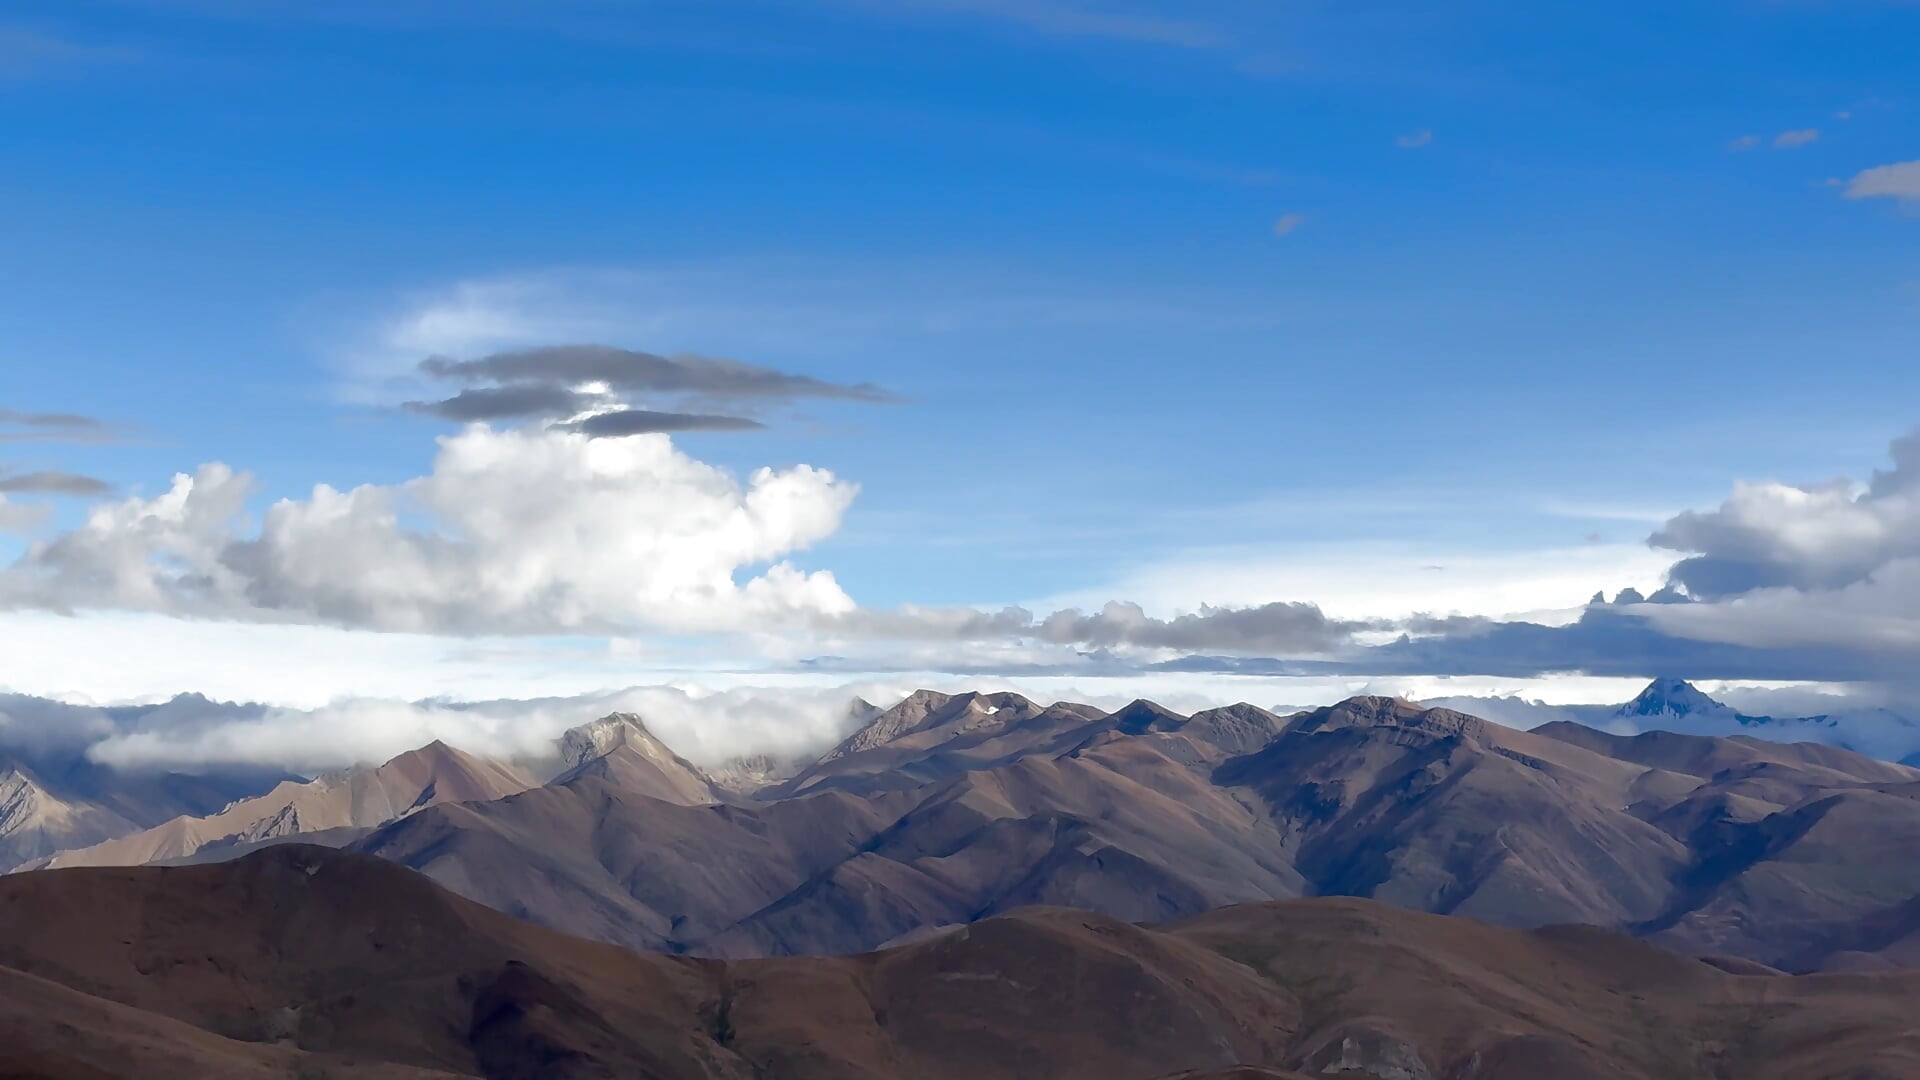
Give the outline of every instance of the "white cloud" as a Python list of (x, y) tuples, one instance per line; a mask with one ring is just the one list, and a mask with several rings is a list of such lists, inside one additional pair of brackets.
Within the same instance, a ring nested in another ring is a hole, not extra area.
[(1675, 567), (1674, 576), (1700, 597), (1730, 596), (1765, 587), (1832, 588), (1864, 580), (1894, 559), (1920, 554), (1920, 435), (1919, 431), (1892, 444), (1893, 469), (1877, 472), (1865, 486), (1839, 480), (1811, 486), (1772, 482), (1740, 484), (1717, 509), (1681, 513), (1653, 535), (1653, 544), (1691, 555)]
[(1735, 152), (1743, 152), (1755, 149), (1759, 146), (1761, 141), (1759, 136), (1750, 134), (1735, 138), (1728, 143), (1728, 150)]
[(1423, 698), (1445, 694), (1515, 694), (1551, 701), (1621, 701), (1639, 688), (1635, 681), (1558, 677), (1529, 680), (1413, 677), (1280, 679), (1188, 674), (1007, 678), (918, 673), (852, 681), (794, 677), (734, 685), (688, 680), (555, 697), (466, 701), (407, 700), (365, 697), (332, 701), (309, 708), (234, 705), (195, 698), (180, 698), (154, 708), (106, 710), (33, 699), (0, 699), (0, 746), (45, 745), (49, 737), (89, 747), (92, 758), (114, 767), (191, 769), (236, 765), (266, 765), (304, 773), (380, 761), (437, 739), (478, 754), (530, 761), (550, 755), (554, 739), (565, 729), (616, 711), (638, 713), (663, 741), (694, 762), (712, 764), (745, 752), (801, 757), (817, 755), (845, 736), (855, 724), (848, 707), (856, 696), (884, 707), (921, 687), (951, 692), (1013, 690), (1043, 703), (1067, 699), (1111, 710), (1142, 696), (1186, 712), (1243, 701), (1282, 711), (1326, 704), (1358, 693)]
[(1907, 202), (1920, 201), (1920, 160), (1873, 167), (1860, 172), (1847, 185), (1845, 196), (1851, 199), (1887, 197)]
[(39, 527), (50, 515), (51, 508), (43, 504), (10, 502), (4, 494), (0, 494), (0, 533), (23, 533)]
[(1689, 554), (1673, 567), (1672, 578), (1709, 603), (1648, 607), (1641, 613), (1665, 633), (1694, 639), (1855, 657), (1883, 664), (1889, 676), (1913, 684), (1912, 662), (1920, 657), (1920, 431), (1892, 444), (1893, 468), (1876, 472), (1865, 485), (1841, 481), (1812, 485), (1761, 483), (1739, 485), (1717, 509), (1682, 513), (1653, 535), (1654, 544)]
[(349, 698), (312, 709), (247, 710), (208, 704), (195, 713), (175, 709), (165, 724), (136, 724), (94, 742), (88, 754), (101, 763), (122, 768), (189, 768), (217, 764), (269, 765), (307, 773), (358, 763), (378, 762), (438, 739), (468, 751), (498, 758), (531, 761), (551, 756), (555, 739), (566, 729), (616, 711), (640, 714), (654, 733), (683, 756), (700, 763), (715, 763), (742, 752), (808, 756), (822, 752), (851, 731), (850, 702), (860, 693), (879, 693), (889, 703), (907, 690), (862, 684), (798, 688), (744, 687), (717, 690), (685, 685), (647, 686), (561, 698), (460, 703)]
[(431, 474), (395, 486), (365, 485), (343, 491), (319, 484), (305, 500), (282, 500), (267, 509), (256, 535), (242, 535), (250, 478), (218, 463), (178, 477), (165, 495), (97, 506), (79, 528), (39, 545), (0, 577), (0, 601), (59, 610), (97, 608), (334, 624), (386, 630), (480, 633), (602, 632), (634, 626), (703, 633), (851, 610), (852, 604), (829, 573), (804, 573), (780, 559), (831, 535), (858, 489), (808, 465), (755, 471), (743, 485), (725, 471), (683, 455), (664, 434), (598, 439), (554, 429), (495, 430), (479, 425), (443, 438)]
[(1414, 149), (1426, 147), (1435, 140), (1431, 130), (1422, 130), (1417, 132), (1400, 135), (1395, 140), (1396, 146), (1402, 149)]
[(1460, 552), (1401, 543), (1372, 542), (1282, 547), (1241, 547), (1193, 550), (1139, 567), (1098, 586), (1048, 598), (1032, 607), (1096, 607), (1108, 597), (1124, 596), (1157, 613), (1192, 611), (1204, 604), (1226, 601), (1248, 606), (1308, 597), (1334, 619), (1399, 619), (1415, 613), (1501, 617), (1529, 614), (1551, 622), (1551, 613), (1564, 612), (1571, 619), (1596, 589), (1656, 588), (1674, 559), (1637, 544), (1602, 544), (1504, 552)]
[(1774, 149), (1788, 149), (1804, 147), (1817, 141), (1822, 133), (1817, 129), (1799, 129), (1780, 132), (1771, 142)]
[(1286, 214), (1277, 219), (1273, 226), (1273, 231), (1276, 236), (1281, 237), (1287, 236), (1303, 226), (1307, 220), (1306, 215), (1298, 212)]

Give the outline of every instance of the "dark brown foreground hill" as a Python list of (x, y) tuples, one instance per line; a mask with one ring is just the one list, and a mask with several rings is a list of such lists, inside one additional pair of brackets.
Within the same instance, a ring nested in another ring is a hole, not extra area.
[(1602, 930), (1509, 930), (1347, 898), (1240, 905), (1157, 930), (1062, 908), (1019, 911), (878, 954), (726, 962), (640, 953), (560, 935), (455, 897), (418, 874), (375, 858), (289, 844), (215, 866), (44, 871), (0, 879), (0, 1076), (13, 1077), (917, 1077), (1158, 1077), (1593, 1078), (1899, 1078), (1920, 1076), (1920, 973), (1811, 975), (1737, 974)]

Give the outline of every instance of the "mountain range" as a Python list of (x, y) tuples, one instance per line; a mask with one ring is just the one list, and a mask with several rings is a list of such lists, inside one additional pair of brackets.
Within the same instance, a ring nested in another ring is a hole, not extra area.
[(1661, 678), (1653, 681), (1631, 700), (1621, 705), (1548, 705), (1516, 698), (1447, 697), (1428, 702), (1499, 720), (1511, 726), (1530, 728), (1562, 718), (1626, 735), (1655, 729), (1707, 736), (1745, 735), (1780, 742), (1818, 742), (1909, 765), (1920, 765), (1920, 722), (1885, 708), (1854, 707), (1796, 716), (1750, 715), (1716, 700), (1682, 678)]
[(95, 865), (135, 865), (234, 855), (292, 837), (343, 839), (421, 808), (443, 802), (496, 799), (532, 787), (536, 781), (518, 766), (473, 756), (438, 741), (396, 757), (376, 767), (359, 767), (327, 773), (310, 780), (286, 779), (264, 794), (232, 802), (212, 814), (177, 816), (155, 827), (86, 846), (63, 850), (27, 864), (27, 869)]
[(1792, 977), (1729, 961), (1700, 962), (1593, 927), (1516, 931), (1350, 898), (1244, 904), (1154, 928), (1064, 908), (1026, 908), (875, 954), (721, 961), (634, 952), (561, 935), (467, 902), (392, 862), (294, 843), (196, 867), (56, 870), (0, 878), (0, 1076), (75, 1078), (564, 1078), (977, 1078), (1264, 1080), (1346, 1076), (1389, 1080), (1649, 1080), (1680, 1076), (1737, 1080), (1910, 1077), (1920, 1070), (1920, 972)]
[(201, 775), (178, 773), (120, 773), (94, 763), (80, 753), (31, 755), (0, 750), (0, 873), (64, 850), (94, 844), (161, 824), (172, 819), (213, 813), (235, 800), (261, 792), (288, 778), (287, 773), (268, 769), (228, 769)]
[[(438, 743), (380, 765), (288, 783), (219, 811), (37, 860), (50, 867), (210, 861), (293, 840), (343, 847), (413, 868), (466, 897), (568, 934), (649, 950), (724, 957), (859, 953), (1038, 904), (1088, 910), (1135, 922), (1165, 922), (1236, 904), (1312, 896), (1356, 896), (1518, 928), (1577, 922), (1617, 929), (1690, 953), (1723, 955), (1790, 971), (1886, 968), (1920, 960), (1920, 804), (1920, 771), (1825, 745), (1651, 731), (1627, 737), (1565, 721), (1522, 732), (1452, 710), (1368, 696), (1286, 717), (1246, 704), (1185, 715), (1144, 700), (1111, 712), (1067, 702), (1042, 705), (1012, 693), (950, 695), (922, 690), (877, 715), (813, 762), (726, 783), (671, 751), (634, 715), (617, 714), (568, 731), (539, 770), (483, 760)], [(1690, 687), (1654, 684), (1635, 708), (1700, 707)]]
[[(1911, 1027), (1920, 961), (1920, 771), (1827, 744), (1653, 730), (1629, 734), (1561, 719), (1523, 731), (1452, 709), (1371, 696), (1286, 715), (1244, 704), (1186, 714), (1143, 700), (1112, 710), (1010, 694), (916, 692), (885, 711), (855, 705), (858, 728), (812, 761), (736, 759), (709, 770), (678, 755), (633, 714), (614, 714), (566, 731), (540, 760), (501, 763), (436, 742), (385, 762), (276, 784), (204, 811), (177, 795), (186, 812), (152, 827), (42, 855), (0, 882), (0, 1076), (1106, 1076), (1438, 1078), (1920, 1076), (1920, 1034)], [(1626, 707), (1655, 720), (1720, 713), (1688, 684), (1658, 681)], [(88, 806), (131, 800), (98, 772)], [(147, 777), (151, 789), (218, 797), (181, 779)]]

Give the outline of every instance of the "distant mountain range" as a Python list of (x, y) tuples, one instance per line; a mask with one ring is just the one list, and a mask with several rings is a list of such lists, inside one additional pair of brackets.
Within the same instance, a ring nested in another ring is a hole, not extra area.
[[(695, 1080), (967, 1080), (1032, 1076), (1073, 1080), (1304, 1080), (1307, 1076), (1383, 1080), (1658, 1080), (1677, 1076), (1741, 1080), (1913, 1076), (1920, 973), (1790, 977), (1742, 963), (1694, 961), (1606, 931), (1567, 926), (1524, 933), (1347, 898), (1247, 904), (1151, 929), (1093, 913), (1033, 907), (877, 954), (725, 962), (641, 953), (572, 938), (490, 911), (382, 859), (288, 844), (225, 863), (181, 869), (82, 869), (17, 875), (0, 880), (0, 1076), (196, 1080), (280, 1077), (406, 1080), (655, 1077)], [(1377, 725), (1329, 714), (1319, 729), (1334, 734)], [(1409, 730), (1467, 730), (1451, 717), (1429, 717)]]
[(1885, 708), (1856, 708), (1804, 716), (1780, 717), (1745, 714), (1718, 701), (1681, 678), (1654, 679), (1638, 696), (1623, 705), (1548, 705), (1516, 698), (1446, 697), (1432, 699), (1427, 703), (1487, 716), (1510, 726), (1530, 728), (1555, 720), (1568, 719), (1627, 735), (1653, 729), (1708, 736), (1746, 735), (1778, 742), (1818, 742), (1909, 765), (1920, 765), (1920, 723)]
[(154, 826), (180, 816), (213, 813), (234, 800), (262, 792), (287, 778), (287, 773), (266, 769), (226, 769), (203, 775), (172, 773), (120, 773), (91, 762), (80, 752), (31, 754), (0, 749), (0, 873), (61, 850), (88, 845)]

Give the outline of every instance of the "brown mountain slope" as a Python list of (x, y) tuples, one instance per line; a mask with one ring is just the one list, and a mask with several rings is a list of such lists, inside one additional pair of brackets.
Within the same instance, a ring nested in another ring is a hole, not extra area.
[(1301, 894), (1303, 882), (1290, 866), (1287, 840), (1249, 800), (1211, 784), (1205, 762), (1194, 768), (1163, 751), (1194, 745), (1186, 733), (1126, 736), (1097, 727), (1088, 745), (1057, 754), (1036, 754), (938, 783), (859, 796), (831, 784), (822, 793), (749, 807), (674, 808), (585, 776), (491, 804), (432, 808), (375, 832), (354, 846), (421, 870), (459, 893), (563, 931), (635, 946), (727, 955), (856, 952), (926, 928), (966, 922), (1025, 904), (1044, 903), (1089, 907), (1140, 921), (1190, 915), (1223, 904)]
[(640, 948), (668, 948), (724, 928), (803, 885), (808, 879), (852, 856), (900, 812), (899, 799), (866, 799), (834, 791), (765, 807), (691, 806), (654, 799), (589, 774), (492, 802), (430, 807), (381, 829), (353, 846), (419, 870), (459, 894), (558, 930)]
[(1065, 909), (1028, 909), (882, 954), (724, 962), (642, 955), (557, 935), (459, 899), (389, 862), (291, 844), (211, 867), (54, 870), (0, 879), (0, 1074), (57, 1077), (335, 1076), (945, 1078), (1084, 1078), (1352, 1076), (1497, 1080), (1698, 1077), (1708, 1080), (1915, 1076), (1920, 1069), (1920, 974), (1825, 976), (1736, 975), (1598, 930), (1516, 932), (1354, 900), (1291, 901), (1234, 907), (1158, 931)]
[(263, 795), (238, 801), (215, 814), (199, 817), (179, 817), (150, 829), (89, 846), (58, 852), (35, 867), (118, 866), (182, 859), (217, 845), (250, 846), (260, 841), (325, 830), (375, 827), (425, 806), (450, 802), (496, 799), (529, 788), (533, 780), (514, 766), (474, 756), (437, 741), (427, 746), (404, 753), (377, 767), (357, 767), (323, 775), (311, 781), (285, 781)]
[(882, 713), (792, 779), (760, 793), (761, 798), (778, 798), (830, 789), (866, 792), (903, 789), (946, 779), (1036, 753), (1058, 752), (1078, 739), (1105, 714), (1089, 706), (1061, 703), (1044, 708), (1014, 693), (948, 695), (922, 689)]
[(1464, 914), (1506, 925), (1582, 922), (1610, 925), (1653, 917), (1668, 894), (1670, 881), (1688, 862), (1685, 845), (1627, 811), (1649, 780), (1647, 768), (1445, 710), (1425, 710), (1390, 698), (1360, 698), (1298, 717), (1287, 731), (1259, 753), (1235, 759), (1215, 772), (1216, 782), (1257, 792), (1277, 824), (1299, 840), (1295, 865), (1317, 894), (1367, 896), (1422, 910)]
[[(1821, 942), (1845, 940), (1849, 924), (1920, 895), (1920, 872), (1898, 853), (1920, 835), (1920, 785), (1888, 782), (1913, 772), (1839, 751), (1676, 736), (1619, 740), (1520, 732), (1457, 713), (1365, 697), (1284, 720), (1248, 706), (1184, 717), (1146, 701), (1109, 714), (1000, 696), (920, 694), (885, 714), (796, 781), (813, 794), (736, 807), (672, 808), (592, 775), (494, 804), (429, 809), (366, 837), (356, 847), (425, 871), (458, 892), (557, 929), (639, 947), (733, 956), (857, 952), (1035, 903), (1085, 908), (1140, 922), (1186, 917), (1227, 904), (1306, 895), (1356, 895), (1518, 927), (1573, 921), (1634, 929), (1679, 948), (1804, 969), (1824, 966)], [(1880, 854), (1861, 860), (1849, 849), (1844, 830), (1858, 830)]]
[(708, 982), (697, 967), (554, 935), (451, 896), (419, 876), (381, 862), (302, 845), (285, 845), (226, 863), (184, 868), (102, 868), (37, 872), (0, 879), (0, 966), (246, 1043), (290, 1043), (304, 1050), (471, 1074), (536, 1075), (543, 1058), (554, 1066), (552, 1075), (598, 1075), (568, 1063), (594, 1057), (628, 1075), (735, 1075), (702, 1031), (697, 1012)]

